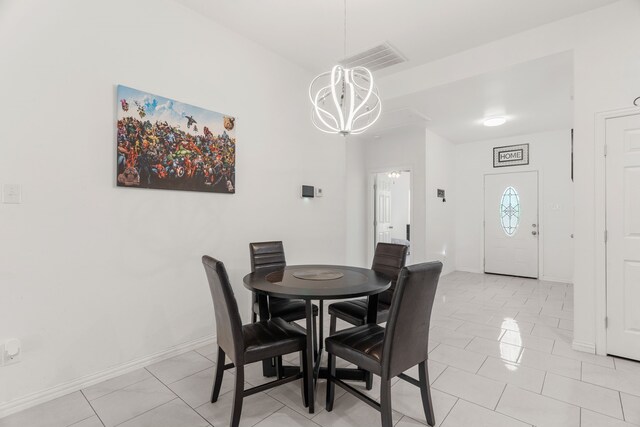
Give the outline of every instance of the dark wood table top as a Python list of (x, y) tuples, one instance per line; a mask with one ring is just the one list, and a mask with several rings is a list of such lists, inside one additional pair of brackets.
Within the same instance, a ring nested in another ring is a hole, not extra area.
[(281, 298), (315, 300), (332, 299), (344, 299), (377, 294), (384, 291), (390, 287), (390, 280), (382, 275), (370, 269), (349, 266), (329, 265), (293, 265), (277, 271), (251, 273), (245, 276), (243, 281), (246, 288), (255, 292)]

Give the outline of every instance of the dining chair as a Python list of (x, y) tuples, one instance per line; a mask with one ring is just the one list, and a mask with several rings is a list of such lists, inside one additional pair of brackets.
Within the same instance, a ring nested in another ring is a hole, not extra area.
[[(312, 370), (306, 355), (306, 332), (302, 327), (279, 318), (275, 318), (242, 325), (237, 303), (224, 264), (220, 261), (208, 256), (203, 256), (202, 260), (207, 277), (214, 305), (218, 346), (215, 379), (212, 390), (211, 400), (212, 404), (218, 399), (225, 370), (235, 367), (235, 384), (230, 426), (235, 427), (239, 425), (244, 397), (302, 378), (302, 388), (301, 392), (304, 405), (308, 406), (313, 387)], [(277, 357), (277, 380), (255, 387), (244, 390), (244, 367), (248, 364)], [(282, 355), (299, 351), (302, 371), (286, 377), (282, 368)], [(225, 356), (231, 360), (230, 364), (225, 363)]]
[[(282, 241), (271, 241), (267, 242), (258, 242), (250, 243), (250, 249), (251, 271), (254, 272), (283, 270), (286, 266), (286, 260)], [(289, 299), (273, 297), (269, 297), (268, 304), (269, 317), (278, 317), (290, 322), (305, 319), (306, 317), (305, 301), (296, 299)], [(252, 322), (257, 322), (259, 311), (258, 296), (254, 291), (253, 295), (252, 316)], [(318, 307), (313, 304), (314, 325), (317, 325), (316, 318), (318, 314)], [(314, 342), (317, 342), (315, 328), (313, 329)]]
[[(377, 323), (383, 323), (387, 321), (390, 306), (398, 275), (400, 271), (405, 265), (408, 248), (406, 245), (386, 243), (378, 243), (376, 247), (372, 264), (372, 270), (380, 273), (391, 280), (391, 287), (387, 290), (378, 295), (378, 300), (377, 315), (376, 319)], [(328, 309), (328, 313), (330, 317), (330, 336), (336, 332), (337, 320), (339, 318), (353, 325), (358, 326), (366, 324), (368, 304), (368, 298), (361, 298), (352, 300), (339, 302), (329, 305)], [(372, 382), (373, 378), (371, 374), (367, 374), (365, 380), (367, 391), (372, 388)]]
[[(378, 323), (386, 322), (388, 318), (389, 309), (393, 295), (397, 278), (400, 271), (405, 265), (408, 247), (400, 244), (378, 243), (376, 248), (371, 269), (380, 273), (391, 280), (392, 283), (390, 288), (380, 294), (378, 298), (377, 319)], [(337, 318), (356, 326), (365, 325), (366, 319), (368, 302), (367, 297), (353, 300), (339, 302), (329, 305), (328, 312), (330, 316), (330, 334), (336, 333)]]
[[(340, 331), (326, 339), (326, 348), (329, 355), (328, 360), (326, 403), (326, 411), (332, 411), (336, 384), (369, 405), (381, 412), (382, 427), (392, 427), (391, 388), (391, 380), (396, 376), (420, 388), (423, 407), (427, 422), (432, 427), (435, 423), (428, 374), (428, 342), (430, 319), (437, 286), (442, 267), (441, 262), (430, 262), (402, 268), (390, 306), (386, 328), (373, 324), (367, 324)], [(377, 402), (336, 377), (336, 356), (357, 365), (381, 377), (380, 394), (380, 402)], [(419, 378), (417, 380), (404, 374), (406, 370), (418, 365)]]

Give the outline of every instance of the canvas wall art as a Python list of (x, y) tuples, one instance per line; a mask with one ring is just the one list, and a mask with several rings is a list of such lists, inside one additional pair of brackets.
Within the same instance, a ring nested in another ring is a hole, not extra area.
[(128, 187), (197, 191), (223, 193), (235, 193), (236, 129), (234, 117), (211, 111), (120, 85), (117, 89), (118, 106), (117, 123), (117, 186)]

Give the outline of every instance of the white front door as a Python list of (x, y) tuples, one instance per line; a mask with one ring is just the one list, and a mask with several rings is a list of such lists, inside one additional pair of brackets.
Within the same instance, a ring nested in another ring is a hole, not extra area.
[(385, 173), (376, 173), (375, 196), (375, 245), (380, 242), (387, 243), (391, 243), (391, 231), (393, 227), (391, 220), (391, 193), (392, 179)]
[(607, 276), (607, 314), (608, 318), (607, 339), (607, 353), (640, 361), (640, 178), (640, 115), (631, 116), (608, 119), (606, 125), (606, 142), (607, 146), (606, 169)]
[(538, 172), (527, 172), (485, 175), (484, 239), (485, 243), (485, 261), (484, 272), (489, 273), (538, 278), (538, 238), (540, 230), (538, 220)]

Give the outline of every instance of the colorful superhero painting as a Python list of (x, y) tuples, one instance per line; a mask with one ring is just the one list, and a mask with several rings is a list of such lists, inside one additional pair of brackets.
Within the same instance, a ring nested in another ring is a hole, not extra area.
[(117, 186), (129, 187), (198, 191), (224, 193), (235, 193), (235, 164), (236, 142), (235, 118), (120, 85), (117, 89), (118, 104), (117, 125)]

